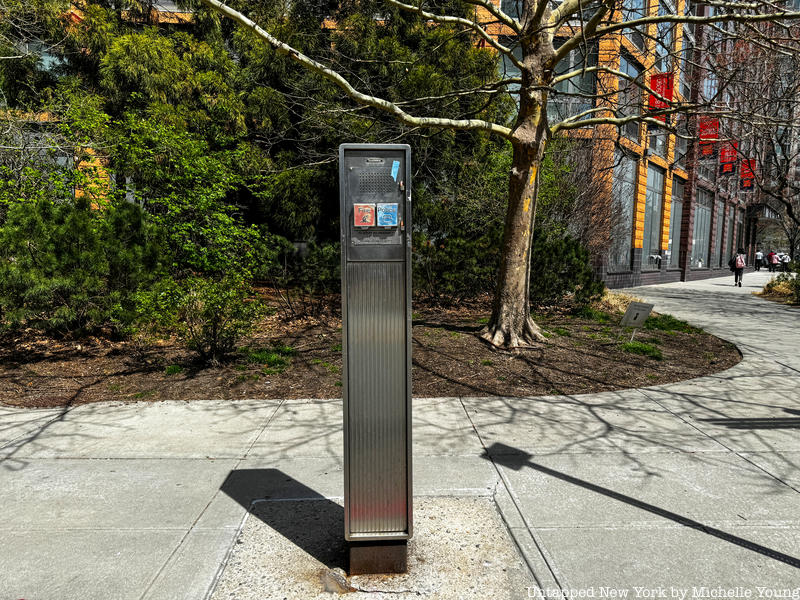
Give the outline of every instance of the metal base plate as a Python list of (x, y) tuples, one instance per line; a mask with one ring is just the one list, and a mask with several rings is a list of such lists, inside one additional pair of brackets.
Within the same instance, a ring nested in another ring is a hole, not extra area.
[(356, 542), (350, 542), (349, 555), (349, 575), (404, 573), (407, 571), (407, 540), (398, 541)]

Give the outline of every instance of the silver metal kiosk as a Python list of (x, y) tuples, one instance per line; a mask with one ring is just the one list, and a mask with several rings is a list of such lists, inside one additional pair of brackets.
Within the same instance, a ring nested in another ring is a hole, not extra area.
[(350, 574), (404, 572), (406, 568), (406, 545), (412, 534), (411, 401), (411, 230), (410, 151), (409, 145), (343, 144), (339, 148), (342, 269), (345, 539), (350, 542)]

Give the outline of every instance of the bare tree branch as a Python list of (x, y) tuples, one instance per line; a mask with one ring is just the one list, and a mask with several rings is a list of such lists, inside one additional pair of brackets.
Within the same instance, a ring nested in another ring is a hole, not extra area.
[(521, 24), (515, 19), (501, 10), (499, 1), (497, 4), (487, 0), (464, 0), (466, 3), (480, 6), (486, 10), (500, 22), (508, 27), (517, 34), (522, 34), (522, 29)]
[[(590, 39), (597, 37), (597, 28), (604, 18), (613, 8), (613, 4), (614, 0), (605, 0), (605, 2), (589, 20), (577, 33), (563, 43), (556, 51), (548, 62), (548, 67), (553, 68), (576, 47)], [(579, 2), (575, 10), (580, 10), (581, 5)]]
[(422, 10), (422, 2), (417, 6), (404, 3), (397, 0), (386, 0), (387, 3), (409, 12), (414, 12), (427, 19), (434, 22), (448, 24), (455, 24), (465, 26), (474, 31), (490, 45), (502, 54), (506, 55), (515, 66), (521, 67), (520, 63), (513, 55), (512, 50), (502, 45), (482, 27), (477, 22), (467, 19), (446, 15), (438, 15)]
[(690, 23), (702, 25), (707, 25), (713, 23), (733, 22), (740, 23), (770, 22), (774, 21), (778, 22), (782, 19), (793, 20), (800, 19), (800, 12), (781, 11), (781, 12), (761, 14), (731, 13), (711, 16), (669, 15), (649, 16), (613, 24), (603, 27), (597, 28), (591, 37), (600, 37), (623, 30), (643, 25), (662, 23), (668, 23), (685, 24)]
[(482, 130), (497, 134), (508, 139), (512, 133), (510, 128), (479, 119), (465, 119), (467, 120), (427, 117), (416, 117), (407, 113), (394, 103), (384, 99), (359, 92), (341, 75), (332, 69), (309, 57), (271, 35), (247, 17), (217, 0), (200, 0), (208, 7), (223, 14), (251, 31), (260, 38), (265, 41), (279, 53), (286, 56), (332, 82), (343, 90), (348, 97), (361, 104), (367, 105), (390, 114), (407, 125), (418, 127), (438, 127), (461, 130)]

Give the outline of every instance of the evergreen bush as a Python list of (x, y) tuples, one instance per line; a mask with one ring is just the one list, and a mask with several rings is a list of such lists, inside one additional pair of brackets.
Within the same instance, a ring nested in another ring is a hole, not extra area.
[(458, 301), (492, 291), (495, 285), (500, 253), (500, 232), (495, 230), (474, 239), (470, 239), (456, 235), (436, 241), (431, 239), (424, 233), (415, 233), (414, 238), (412, 258), (413, 268), (413, 286), (416, 292), (439, 302), (451, 302)]
[(263, 232), (256, 253), (259, 258), (254, 273), (256, 279), (268, 282), (279, 294), (280, 308), (287, 317), (297, 317), (307, 315), (319, 315), (327, 305), (327, 301), (331, 295), (339, 292), (341, 283), (341, 256), (339, 243), (318, 243), (312, 242), (293, 244), (281, 236), (267, 234)]
[(82, 335), (109, 327), (116, 333), (127, 331), (135, 319), (134, 293), (157, 277), (160, 269), (160, 245), (156, 230), (148, 224), (141, 210), (133, 204), (112, 201), (101, 206), (93, 206), (87, 198), (63, 198), (43, 195), (33, 200), (5, 201), (5, 219), (0, 225), (0, 312), (6, 325), (34, 327), (55, 335)]
[(538, 230), (534, 233), (530, 282), (530, 297), (533, 304), (552, 304), (569, 295), (577, 305), (585, 305), (601, 296), (605, 288), (604, 284), (594, 276), (588, 250), (576, 240), (567, 235), (560, 237), (548, 237), (546, 233)]

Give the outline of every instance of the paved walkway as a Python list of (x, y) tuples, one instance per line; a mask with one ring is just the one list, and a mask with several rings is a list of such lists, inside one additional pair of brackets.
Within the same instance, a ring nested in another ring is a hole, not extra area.
[[(741, 290), (727, 279), (636, 288), (633, 293), (656, 304), (656, 310), (674, 314), (740, 345), (744, 362), (721, 374), (672, 385), (584, 396), (521, 399), (487, 398), (414, 399), (415, 492), (416, 496), (493, 497), (541, 588), (581, 589), (600, 598), (601, 586), (628, 591), (628, 597), (703, 597), (703, 588), (746, 586), (752, 598), (771, 597), (757, 587), (800, 593), (800, 312), (750, 296), (770, 277), (767, 273), (747, 273)], [(0, 599), (38, 600), (97, 599), (203, 599), (210, 595), (253, 498), (342, 497), (340, 400), (167, 403), (118, 405), (96, 404), (69, 409), (24, 411), (0, 408)], [(527, 589), (512, 597), (535, 597), (536, 590)]]

